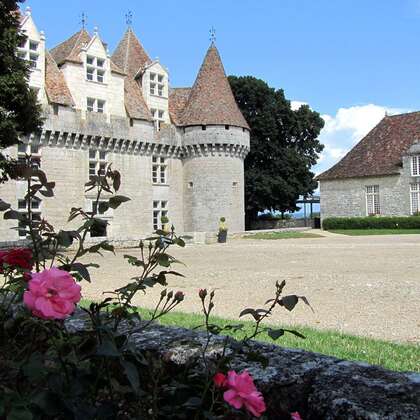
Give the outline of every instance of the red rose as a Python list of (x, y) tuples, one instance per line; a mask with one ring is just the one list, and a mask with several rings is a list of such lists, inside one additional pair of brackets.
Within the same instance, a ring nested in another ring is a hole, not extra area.
[(24, 269), (31, 270), (33, 266), (32, 253), (31, 249), (25, 248), (14, 248), (16, 249), (11, 249), (7, 251), (0, 251), (0, 268), (3, 272), (2, 265), (7, 264), (12, 267), (18, 267)]

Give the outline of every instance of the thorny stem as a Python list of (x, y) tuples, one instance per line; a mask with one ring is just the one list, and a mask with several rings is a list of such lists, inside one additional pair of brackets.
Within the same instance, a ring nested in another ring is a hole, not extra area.
[[(36, 270), (38, 272), (40, 271), (39, 266), (39, 254), (35, 232), (33, 228), (32, 215), (31, 203), (32, 199), (31, 194), (31, 176), (28, 176), (27, 183), (27, 200), (26, 198), (27, 209), (29, 228), (31, 240), (33, 244), (33, 248), (35, 260)], [(27, 160), (28, 165), (30, 165), (30, 158), (28, 155)]]

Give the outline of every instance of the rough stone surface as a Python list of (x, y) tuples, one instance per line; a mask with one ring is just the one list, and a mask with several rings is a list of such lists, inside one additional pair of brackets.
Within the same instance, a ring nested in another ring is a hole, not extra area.
[[(248, 348), (241, 348), (233, 360), (232, 368), (238, 371), (247, 369), (254, 378), (258, 388), (263, 392), (268, 408), (267, 414), (270, 419), (280, 418), (283, 413), (299, 411), (304, 419), (342, 419), (375, 420), (420, 419), (420, 373), (402, 373), (390, 371), (363, 363), (351, 362), (295, 349), (289, 349), (253, 341)], [(181, 366), (195, 359), (199, 359), (201, 347), (206, 341), (205, 333), (179, 328), (154, 325), (142, 333), (134, 333), (132, 339), (139, 351), (151, 351), (168, 361)], [(209, 348), (209, 358), (221, 353), (224, 337), (215, 337), (211, 342)], [(257, 352), (267, 359), (268, 364), (265, 368), (260, 363), (250, 360), (247, 356), (250, 352)], [(66, 324), (73, 329), (85, 328), (85, 322), (76, 316)], [(230, 340), (229, 349), (235, 348), (236, 341)]]

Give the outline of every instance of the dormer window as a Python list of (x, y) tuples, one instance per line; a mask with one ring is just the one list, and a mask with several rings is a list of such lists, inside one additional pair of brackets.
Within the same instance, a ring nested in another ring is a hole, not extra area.
[(93, 81), (101, 83), (105, 83), (105, 60), (94, 56), (87, 55), (86, 60), (86, 79), (89, 81)]
[(416, 155), (411, 157), (411, 176), (420, 176), (420, 155)]
[(164, 96), (164, 76), (160, 74), (154, 73), (150, 73), (150, 94), (153, 95)]
[(28, 61), (31, 69), (34, 69), (38, 67), (39, 54), (38, 52), (39, 42), (27, 38), (21, 42), (18, 48), (17, 55), (20, 58)]

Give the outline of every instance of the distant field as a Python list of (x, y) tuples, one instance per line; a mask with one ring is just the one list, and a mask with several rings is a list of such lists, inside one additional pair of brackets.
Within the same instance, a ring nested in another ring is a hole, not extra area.
[(286, 239), (309, 238), (322, 238), (323, 236), (319, 234), (304, 232), (287, 231), (285, 232), (264, 232), (252, 234), (247, 235), (242, 238), (247, 239), (254, 239), (269, 240)]
[(377, 235), (388, 235), (411, 234), (420, 234), (420, 229), (344, 229), (340, 230), (329, 230), (329, 232), (351, 236), (356, 236)]

